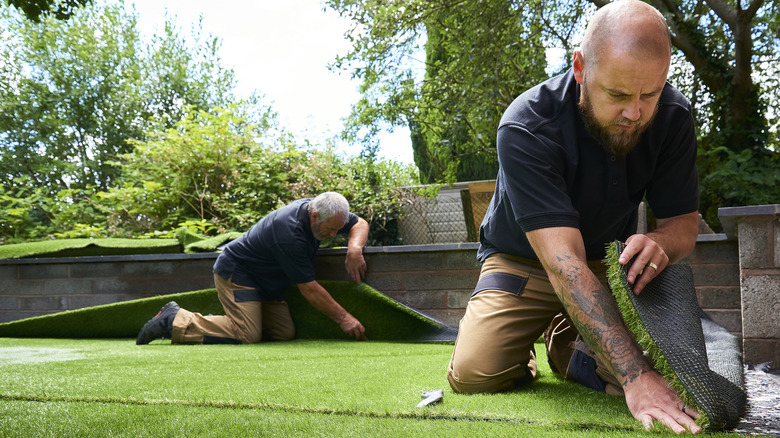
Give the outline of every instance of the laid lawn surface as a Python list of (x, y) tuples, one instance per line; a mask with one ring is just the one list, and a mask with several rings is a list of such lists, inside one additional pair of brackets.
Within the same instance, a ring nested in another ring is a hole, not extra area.
[[(164, 340), (137, 347), (132, 339), (99, 340), (0, 338), (0, 437), (59, 436), (377, 436), (390, 437), (427, 436), (506, 436), (574, 437), (672, 436), (668, 432), (645, 432), (631, 417), (622, 398), (610, 396), (562, 380), (547, 368), (543, 345), (537, 345), (541, 375), (526, 391), (491, 395), (459, 395), (450, 390), (444, 375), (453, 345), (441, 343), (358, 342), (335, 340), (310, 340), (252, 345), (175, 346)], [(423, 391), (444, 389), (444, 403), (417, 409)]]

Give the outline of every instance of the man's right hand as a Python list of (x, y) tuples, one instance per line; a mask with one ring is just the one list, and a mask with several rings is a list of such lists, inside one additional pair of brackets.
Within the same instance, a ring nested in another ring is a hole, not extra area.
[(359, 321), (355, 318), (333, 299), (331, 295), (316, 281), (310, 281), (312, 282), (297, 284), (301, 294), (312, 306), (338, 324), (344, 333), (354, 337), (359, 340), (365, 340), (365, 329)]
[(679, 434), (685, 432), (686, 428), (692, 433), (700, 433), (703, 429), (693, 421), (700, 416), (693, 407), (686, 407), (685, 413), (682, 410), (683, 404), (677, 396), (676, 392), (669, 387), (665, 379), (654, 370), (640, 375), (633, 381), (624, 385), (625, 394), (627, 406), (634, 417), (644, 425), (646, 429), (650, 429), (655, 421), (660, 421), (675, 433)]
[(344, 333), (357, 339), (358, 340), (365, 340), (365, 329), (361, 323), (349, 313), (345, 313), (344, 317), (339, 324), (340, 328)]

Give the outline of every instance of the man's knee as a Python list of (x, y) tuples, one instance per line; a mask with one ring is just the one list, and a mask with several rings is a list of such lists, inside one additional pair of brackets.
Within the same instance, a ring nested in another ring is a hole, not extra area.
[(256, 344), (262, 342), (262, 330), (252, 330), (250, 331), (245, 331), (240, 334), (237, 338), (244, 344)]
[(494, 374), (488, 374), (477, 372), (476, 364), (472, 365), (467, 361), (460, 360), (456, 361), (454, 356), (450, 363), (447, 373), (447, 378), (451, 387), (455, 392), (464, 394), (493, 393), (508, 392), (523, 387), (532, 381), (536, 374), (535, 369), (535, 363), (527, 365), (518, 365), (504, 371)]
[(296, 333), (294, 325), (287, 326), (281, 327), (276, 327), (272, 330), (267, 330), (263, 336), (263, 340), (270, 341), (268, 340), (277, 341), (292, 341), (295, 337)]
[(470, 381), (456, 378), (453, 374), (448, 372), (447, 376), (450, 386), (456, 393), (469, 394), (509, 392), (526, 386), (532, 379), (530, 373), (524, 371), (522, 374), (513, 376), (497, 376), (493, 378)]

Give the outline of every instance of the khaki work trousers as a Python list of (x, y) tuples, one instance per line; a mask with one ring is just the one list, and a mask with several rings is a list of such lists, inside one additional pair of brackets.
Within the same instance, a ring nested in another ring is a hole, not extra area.
[[(595, 373), (608, 394), (622, 394), (619, 383), (603, 366), (599, 366), (565, 314), (563, 307), (543, 268), (537, 263), (503, 254), (492, 254), (483, 263), (477, 289), (469, 301), (463, 318), (460, 323), (459, 332), (448, 369), (447, 376), (453, 390), (460, 393), (493, 393), (513, 390), (533, 380), (538, 375), (534, 344), (543, 334), (551, 367), (567, 378), (577, 380), (572, 375), (584, 373), (578, 369), (581, 358), (588, 359), (592, 365), (586, 373), (593, 380)], [(596, 275), (606, 284), (605, 268), (599, 261), (588, 264)], [(505, 278), (503, 282), (482, 281), (497, 277)], [(586, 355), (575, 354), (578, 350)], [(576, 357), (578, 364), (571, 360)]]
[(219, 298), (226, 315), (202, 315), (181, 308), (173, 321), (172, 336), (172, 344), (229, 343), (253, 344), (261, 342), (264, 332), (273, 340), (283, 341), (294, 339), (295, 329), (287, 303), (283, 301), (260, 301), (242, 300), (236, 301), (235, 292), (255, 290), (254, 288), (238, 285), (214, 273), (214, 279)]

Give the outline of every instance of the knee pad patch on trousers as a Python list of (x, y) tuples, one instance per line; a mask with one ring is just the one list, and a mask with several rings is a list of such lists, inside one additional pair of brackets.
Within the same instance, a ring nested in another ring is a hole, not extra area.
[(480, 292), (488, 290), (495, 290), (513, 293), (517, 295), (521, 295), (528, 281), (528, 277), (523, 277), (507, 273), (499, 272), (493, 272), (480, 277), (473, 293), (472, 297)]

